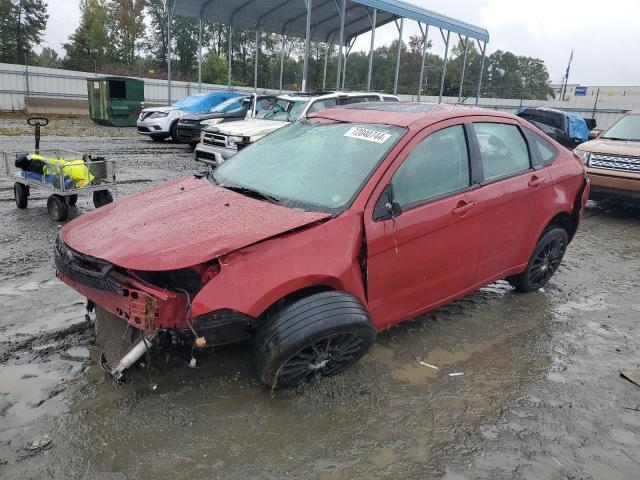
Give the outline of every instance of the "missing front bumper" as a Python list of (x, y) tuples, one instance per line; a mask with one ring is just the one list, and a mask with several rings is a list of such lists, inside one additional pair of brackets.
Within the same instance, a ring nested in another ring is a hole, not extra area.
[(146, 333), (129, 325), (126, 321), (97, 306), (95, 327), (96, 331), (96, 345), (101, 354), (100, 359), (101, 367), (118, 381), (122, 379), (125, 371), (136, 363), (140, 358), (144, 356), (152, 345), (153, 337), (149, 337)]

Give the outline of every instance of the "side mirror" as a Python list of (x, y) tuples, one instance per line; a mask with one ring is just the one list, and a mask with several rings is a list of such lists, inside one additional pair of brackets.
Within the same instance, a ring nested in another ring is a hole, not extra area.
[(388, 184), (383, 191), (374, 208), (373, 217), (373, 221), (382, 221), (391, 219), (400, 215), (402, 212), (400, 205), (394, 201), (393, 188), (391, 184)]

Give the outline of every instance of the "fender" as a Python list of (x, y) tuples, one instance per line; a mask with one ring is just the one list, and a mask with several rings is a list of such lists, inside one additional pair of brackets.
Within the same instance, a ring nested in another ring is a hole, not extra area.
[[(221, 271), (203, 287), (193, 299), (192, 312), (194, 317), (221, 309), (229, 309), (257, 318), (271, 305), (288, 294), (304, 288), (315, 286), (328, 286), (333, 289), (352, 293), (366, 306), (366, 299), (362, 276), (358, 261), (358, 254), (361, 247), (362, 229), (361, 213), (350, 212), (306, 229), (286, 234), (250, 246), (220, 257)], [(325, 255), (317, 254), (321, 249)]]

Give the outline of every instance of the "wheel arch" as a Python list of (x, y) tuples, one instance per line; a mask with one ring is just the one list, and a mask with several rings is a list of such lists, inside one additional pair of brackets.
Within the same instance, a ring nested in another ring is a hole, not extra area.
[(267, 292), (255, 303), (252, 314), (257, 318), (263, 318), (282, 308), (290, 303), (306, 296), (321, 292), (332, 291), (343, 292), (356, 298), (366, 307), (362, 292), (356, 292), (350, 291), (341, 279), (322, 275), (312, 275), (302, 281), (299, 279), (293, 280), (277, 286)]

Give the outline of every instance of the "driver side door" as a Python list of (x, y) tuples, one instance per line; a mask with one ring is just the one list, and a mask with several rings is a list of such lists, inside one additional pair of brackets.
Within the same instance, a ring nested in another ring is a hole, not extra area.
[[(482, 228), (476, 194), (478, 183), (470, 149), (474, 144), (469, 141), (470, 129), (456, 119), (424, 129), (404, 148), (376, 189), (365, 211), (365, 224), (367, 244), (367, 286), (369, 310), (378, 329), (387, 328), (400, 321), (441, 305), (465, 293), (474, 287), (478, 280), (479, 233)], [(376, 218), (376, 212), (380, 212), (379, 200), (385, 187), (390, 184), (393, 191), (393, 201), (398, 204), (400, 212), (386, 218)]]

